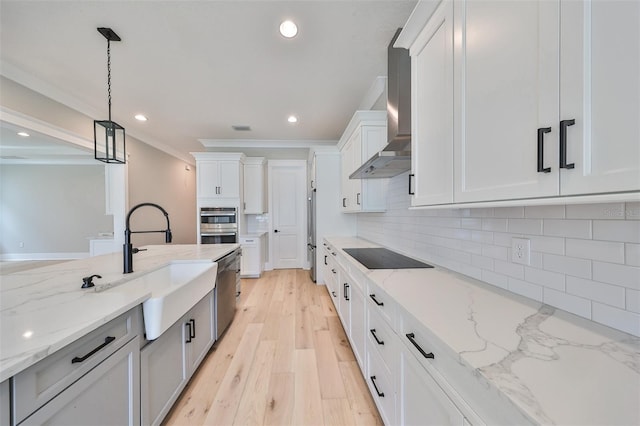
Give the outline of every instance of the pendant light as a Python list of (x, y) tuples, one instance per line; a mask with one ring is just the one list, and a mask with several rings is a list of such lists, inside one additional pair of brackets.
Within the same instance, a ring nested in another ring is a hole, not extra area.
[(110, 28), (96, 28), (107, 40), (107, 69), (108, 91), (108, 120), (94, 120), (94, 137), (95, 159), (107, 163), (113, 163), (126, 164), (125, 138), (125, 129), (111, 119), (111, 72), (110, 41), (121, 41), (121, 38)]

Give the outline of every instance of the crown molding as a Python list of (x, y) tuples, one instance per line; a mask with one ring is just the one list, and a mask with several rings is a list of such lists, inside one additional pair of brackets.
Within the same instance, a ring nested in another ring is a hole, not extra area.
[(336, 140), (271, 140), (249, 139), (197, 139), (205, 148), (290, 148), (310, 148), (316, 146), (325, 146), (336, 145), (338, 141)]

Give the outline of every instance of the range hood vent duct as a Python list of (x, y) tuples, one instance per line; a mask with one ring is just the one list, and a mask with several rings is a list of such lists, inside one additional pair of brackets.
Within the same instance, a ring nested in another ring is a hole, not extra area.
[(411, 169), (411, 62), (408, 50), (403, 48), (395, 48), (394, 44), (401, 32), (401, 28), (396, 31), (388, 47), (387, 110), (387, 117), (388, 145), (381, 151), (376, 154), (348, 177), (351, 179), (390, 178)]

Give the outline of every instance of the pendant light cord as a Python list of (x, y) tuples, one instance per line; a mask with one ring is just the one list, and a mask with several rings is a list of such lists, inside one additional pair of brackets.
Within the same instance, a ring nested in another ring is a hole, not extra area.
[(110, 50), (110, 41), (111, 40), (107, 39), (107, 55), (108, 61), (107, 59), (108, 77), (108, 108), (109, 120), (111, 123), (111, 71)]

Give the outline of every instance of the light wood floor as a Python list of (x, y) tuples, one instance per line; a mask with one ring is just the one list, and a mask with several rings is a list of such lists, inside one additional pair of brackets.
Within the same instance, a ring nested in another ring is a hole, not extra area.
[(325, 286), (316, 286), (310, 279), (307, 270), (278, 270), (267, 272), (259, 279), (242, 281), (242, 299), (233, 322), (223, 337), (215, 345), (164, 421), (165, 425), (367, 425), (382, 425), (381, 420), (372, 400)]

